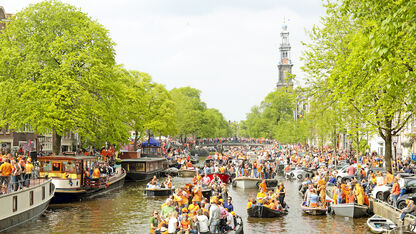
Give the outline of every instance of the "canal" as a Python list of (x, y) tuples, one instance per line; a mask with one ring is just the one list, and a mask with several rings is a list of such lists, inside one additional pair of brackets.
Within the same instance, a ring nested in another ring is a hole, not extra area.
[[(111, 232), (122, 233), (149, 233), (149, 226), (148, 222), (153, 209), (159, 209), (165, 198), (153, 198), (143, 195), (145, 183), (127, 183), (121, 190), (112, 192), (92, 200), (60, 205), (51, 205), (45, 213), (38, 219), (16, 229), (11, 230), (10, 233), (103, 233)], [(288, 181), (280, 177), (278, 181), (283, 181), (287, 189), (286, 201), (290, 207), (288, 216), (272, 219), (264, 219), (248, 218), (245, 207), (250, 196), (256, 196), (257, 190), (245, 190), (229, 187), (230, 193), (233, 198), (233, 203), (237, 214), (243, 217), (245, 233), (345, 233), (369, 233), (366, 224), (366, 218), (358, 219), (351, 219), (329, 215), (325, 216), (310, 216), (302, 214), (300, 207), (301, 198), (298, 194), (297, 190), (299, 183), (296, 181)], [(176, 187), (190, 182), (192, 178), (182, 178), (177, 177), (173, 180)]]

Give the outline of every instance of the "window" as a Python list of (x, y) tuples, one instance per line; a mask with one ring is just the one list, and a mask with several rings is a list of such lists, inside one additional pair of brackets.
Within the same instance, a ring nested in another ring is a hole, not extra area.
[(54, 188), (54, 186), (52, 182), (49, 184), (49, 192), (50, 196), (52, 196)]
[(42, 200), (46, 199), (45, 198), (45, 186), (42, 186)]
[(40, 172), (50, 172), (51, 170), (51, 162), (49, 161), (41, 161)]
[(76, 167), (74, 163), (70, 161), (68, 162), (63, 162), (63, 164), (65, 172), (70, 173), (76, 173)]
[(34, 202), (34, 192), (32, 191), (31, 190), (29, 195), (31, 196), (29, 196), (30, 202), (30, 206), (32, 206)]
[(145, 163), (136, 163), (135, 167), (135, 171), (145, 171)]
[(61, 166), (62, 164), (58, 162), (53, 162), (52, 165), (52, 171), (59, 172), (61, 171)]
[(17, 203), (18, 201), (17, 196), (13, 196), (13, 205), (12, 203), (13, 207), (12, 205), (13, 211), (14, 212), (18, 211), (17, 210), (18, 204)]

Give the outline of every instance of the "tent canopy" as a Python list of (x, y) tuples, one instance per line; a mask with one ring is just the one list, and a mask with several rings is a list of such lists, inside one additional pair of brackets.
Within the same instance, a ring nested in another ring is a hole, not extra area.
[(150, 142), (149, 140), (146, 140), (146, 141), (142, 143), (142, 147), (160, 147), (160, 142), (153, 138), (150, 138)]

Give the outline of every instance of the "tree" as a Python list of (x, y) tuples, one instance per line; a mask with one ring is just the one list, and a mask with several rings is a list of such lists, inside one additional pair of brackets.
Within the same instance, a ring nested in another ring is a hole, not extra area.
[(314, 27), (311, 35), (312, 43), (308, 45), (305, 60), (311, 62), (305, 65), (306, 69), (312, 79), (316, 80), (315, 84), (323, 85), (334, 102), (343, 110), (354, 110), (367, 125), (371, 125), (385, 141), (385, 155), (386, 169), (391, 172), (392, 146), (392, 137), (398, 134), (412, 116), (415, 106), (415, 97), (414, 72), (415, 62), (414, 51), (412, 47), (415, 43), (415, 34), (416, 30), (412, 25), (415, 12), (415, 1), (382, 1), (346, 0), (337, 5), (337, 1), (329, 2), (326, 6), (328, 15), (322, 19), (322, 28)]
[(206, 123), (207, 119), (205, 117), (204, 113), (206, 109), (206, 104), (200, 100), (200, 95), (201, 91), (190, 87), (185, 87), (181, 88), (175, 88), (170, 91), (170, 95), (176, 104), (177, 108), (176, 111), (176, 115), (177, 133), (184, 142), (188, 135), (196, 136), (201, 133), (202, 127)]
[(126, 88), (128, 94), (126, 98), (127, 102), (128, 123), (131, 129), (135, 132), (134, 145), (134, 150), (137, 150), (137, 143), (140, 138), (145, 135), (147, 130), (162, 135), (167, 135), (175, 133), (176, 122), (176, 106), (169, 93), (163, 85), (153, 82), (151, 76), (146, 73), (135, 71), (128, 71), (122, 68), (121, 67), (121, 72), (123, 75)]
[(117, 97), (116, 89), (112, 89), (113, 79), (112, 72), (115, 64), (113, 42), (108, 35), (108, 31), (101, 25), (74, 7), (57, 1), (47, 1), (32, 5), (17, 13), (0, 36), (0, 90), (8, 90), (2, 98), (3, 104), (8, 100), (14, 100), (2, 110), (3, 124), (7, 122), (16, 130), (28, 123), (37, 133), (44, 134), (52, 131), (55, 136), (54, 153), (60, 153), (60, 139), (64, 133), (71, 131), (88, 134), (97, 130), (101, 127), (103, 122), (109, 120), (104, 112), (114, 113), (110, 108), (114, 107), (108, 97)]

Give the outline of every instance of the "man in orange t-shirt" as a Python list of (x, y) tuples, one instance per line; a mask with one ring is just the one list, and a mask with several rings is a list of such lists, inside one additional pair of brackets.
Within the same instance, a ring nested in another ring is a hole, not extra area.
[(9, 159), (2, 159), (6, 161), (0, 166), (1, 175), (0, 178), (0, 187), (4, 186), (3, 185), (7, 188), (9, 184), (11, 172), (12, 172), (12, 167)]
[(189, 214), (185, 213), (184, 212), (183, 219), (181, 222), (181, 233), (189, 234), (190, 226), (190, 220), (188, 219), (188, 215)]

